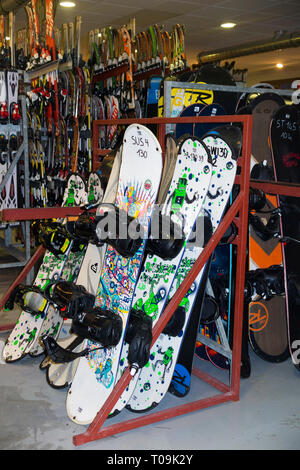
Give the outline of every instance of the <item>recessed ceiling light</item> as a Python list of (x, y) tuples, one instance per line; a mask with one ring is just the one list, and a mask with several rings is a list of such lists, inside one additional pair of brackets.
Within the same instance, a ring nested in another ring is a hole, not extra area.
[(65, 7), (74, 7), (77, 5), (73, 2), (69, 1), (62, 1), (61, 3), (60, 1), (60, 6)]
[(281, 63), (277, 63), (276, 66), (277, 68), (282, 69), (283, 68), (283, 64)]
[(232, 28), (236, 26), (236, 24), (231, 22), (229, 22), (221, 24), (222, 29), (223, 28), (227, 28), (228, 29)]

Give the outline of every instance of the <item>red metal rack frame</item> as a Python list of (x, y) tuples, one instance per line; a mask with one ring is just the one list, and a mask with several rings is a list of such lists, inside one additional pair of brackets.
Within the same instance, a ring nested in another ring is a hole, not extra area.
[[(241, 347), (242, 329), (244, 298), (244, 289), (248, 224), (248, 210), (250, 167), (252, 132), (252, 116), (236, 116), (169, 118), (129, 119), (109, 120), (98, 120), (93, 122), (93, 150), (94, 170), (102, 164), (98, 157), (105, 155), (109, 150), (98, 149), (99, 135), (99, 126), (139, 124), (146, 125), (153, 124), (158, 125), (158, 138), (164, 153), (165, 131), (166, 124), (208, 122), (216, 124), (223, 123), (243, 123), (243, 137), (242, 154), (238, 160), (239, 171), (234, 182), (241, 187), (238, 195), (223, 218), (220, 225), (211, 238), (189, 273), (169, 303), (153, 329), (153, 339), (152, 344), (154, 344), (198, 274), (207, 261), (233, 220), (238, 229), (238, 233), (234, 242), (237, 246), (237, 264), (238, 268), (235, 283), (234, 324), (230, 385), (226, 384), (193, 366), (193, 374), (221, 392), (216, 395), (158, 412), (153, 413), (102, 428), (103, 424), (122, 393), (132, 379), (128, 367), (125, 371), (105, 403), (86, 431), (73, 437), (73, 442), (75, 446), (149, 424), (226, 402), (239, 400)], [(11, 218), (18, 220), (44, 218), (50, 218), (52, 213), (50, 209), (14, 209), (3, 211), (2, 218)], [(0, 302), (0, 307), (2, 308), (14, 286), (21, 282), (43, 253), (43, 249), (39, 248), (28, 263)], [(76, 214), (70, 208), (61, 208), (60, 217)]]
[(106, 154), (107, 150), (98, 149), (99, 135), (99, 126), (110, 125), (128, 125), (133, 123), (145, 125), (154, 124), (158, 125), (158, 139), (164, 152), (165, 130), (165, 125), (169, 124), (198, 122), (223, 123), (243, 123), (243, 137), (242, 154), (238, 160), (239, 173), (234, 182), (241, 187), (238, 195), (223, 218), (221, 223), (175, 294), (170, 301), (153, 329), (153, 338), (152, 345), (154, 344), (198, 274), (207, 261), (233, 220), (238, 228), (238, 234), (235, 240), (237, 247), (237, 271), (235, 283), (234, 324), (232, 358), (230, 380), (230, 384), (228, 385), (193, 366), (193, 374), (219, 391), (221, 393), (185, 404), (149, 414), (144, 414), (140, 417), (106, 426), (102, 429), (103, 424), (132, 378), (128, 367), (86, 431), (73, 437), (73, 442), (75, 446), (79, 445), (177, 416), (226, 402), (239, 400), (242, 327), (243, 316), (247, 237), (248, 227), (248, 210), (252, 132), (252, 116), (241, 116), (174, 118), (121, 119), (117, 120), (98, 120), (93, 122), (93, 147), (94, 169), (101, 165), (98, 157)]

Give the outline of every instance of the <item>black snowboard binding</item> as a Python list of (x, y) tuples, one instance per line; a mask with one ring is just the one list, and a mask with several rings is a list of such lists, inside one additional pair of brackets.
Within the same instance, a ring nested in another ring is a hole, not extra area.
[(220, 309), (218, 304), (215, 298), (205, 293), (202, 306), (200, 318), (201, 320), (201, 324), (202, 324), (206, 325), (216, 321), (219, 316), (220, 316)]
[(280, 238), (280, 224), (279, 226), (280, 209), (275, 209), (272, 214), (268, 221), (265, 225), (259, 216), (249, 213), (249, 223), (252, 227), (255, 232), (259, 237), (262, 241), (267, 241), (273, 238)]
[(57, 281), (49, 284), (46, 288), (44, 292), (45, 297), (58, 308), (64, 318), (75, 319), (79, 314), (93, 310), (95, 300), (95, 296), (91, 294), (82, 286), (66, 281)]
[(246, 273), (245, 294), (245, 299), (249, 302), (251, 301), (254, 294), (258, 295), (265, 300), (269, 300), (275, 295), (281, 295), (285, 293), (284, 284), (284, 276), (283, 267), (279, 265), (273, 265), (268, 268), (264, 269), (257, 269)]
[(86, 245), (89, 243), (92, 243), (101, 246), (104, 243), (99, 243), (98, 236), (97, 238), (96, 231), (97, 223), (98, 221), (95, 215), (87, 211), (78, 217), (76, 221), (67, 222), (66, 229), (68, 233), (72, 239), (76, 240), (81, 240), (82, 243)]
[(264, 181), (274, 181), (274, 172), (272, 167), (268, 165), (266, 161), (263, 161), (263, 162), (255, 164), (252, 168), (250, 176), (251, 179), (259, 180)]
[[(170, 260), (175, 258), (180, 252), (184, 245), (185, 239), (183, 228), (181, 227), (173, 221), (171, 216), (163, 215), (160, 211), (157, 217), (152, 217), (150, 232), (145, 249), (147, 253), (156, 255), (165, 260)], [(154, 221), (158, 221), (158, 227), (153, 227)]]
[(73, 241), (71, 249), (72, 252), (77, 252), (83, 250), (85, 246), (80, 239), (73, 239), (67, 231), (65, 226), (60, 223), (49, 220), (42, 221), (38, 220), (32, 223), (32, 227), (35, 240), (37, 245), (42, 245), (48, 250), (56, 256), (64, 255), (69, 248), (72, 241)]
[(108, 348), (117, 346), (121, 338), (123, 325), (121, 317), (109, 310), (104, 309), (97, 307), (90, 311), (83, 313), (78, 313), (73, 320), (72, 331), (76, 334), (87, 339), (101, 344), (103, 348)]
[(179, 334), (182, 330), (183, 329), (186, 318), (186, 310), (184, 306), (179, 305), (171, 317), (164, 329), (163, 329), (162, 333), (169, 336), (174, 337), (178, 336)]
[(99, 243), (107, 243), (116, 249), (117, 252), (125, 258), (132, 257), (138, 250), (142, 244), (144, 237), (145, 239), (144, 229), (137, 219), (128, 215), (124, 210), (121, 210), (113, 204), (101, 204), (97, 212), (96, 219), (97, 226), (96, 227), (96, 233)]
[(128, 361), (132, 369), (136, 370), (145, 366), (149, 360), (152, 340), (152, 321), (151, 317), (146, 315), (143, 311), (132, 309), (130, 313), (129, 320), (125, 335), (125, 342), (129, 344), (128, 357)]
[(260, 212), (264, 207), (266, 203), (266, 196), (263, 190), (249, 187), (249, 210), (254, 210), (258, 212)]
[(132, 257), (137, 251), (141, 245), (144, 237), (144, 233), (143, 228), (139, 222), (134, 218), (130, 216), (124, 211), (112, 204), (99, 204), (96, 216), (87, 211), (78, 217), (76, 222), (67, 223), (67, 230), (70, 236), (75, 240), (80, 240), (85, 244), (92, 243), (101, 246), (106, 243), (112, 246), (124, 257)]
[[(120, 316), (110, 311), (99, 308), (94, 308), (93, 310), (87, 313), (79, 313), (74, 317), (71, 330), (74, 333), (78, 335), (77, 341), (74, 341), (71, 347), (65, 349), (60, 346), (52, 337), (45, 335), (42, 338), (47, 354), (54, 363), (67, 363), (77, 359), (80, 357), (85, 356), (94, 350), (113, 347), (117, 346), (121, 338), (123, 324)], [(83, 351), (75, 353), (71, 350), (81, 343), (85, 338), (101, 345), (92, 349), (86, 347)]]

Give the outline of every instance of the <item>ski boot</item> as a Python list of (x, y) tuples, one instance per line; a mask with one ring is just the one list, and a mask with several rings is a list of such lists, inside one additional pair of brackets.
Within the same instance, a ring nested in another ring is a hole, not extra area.
[(5, 101), (0, 103), (0, 123), (3, 124), (7, 124), (9, 116), (8, 110), (7, 108), (7, 104)]
[(21, 119), (20, 108), (18, 103), (11, 103), (10, 108), (10, 122), (15, 125), (18, 125)]

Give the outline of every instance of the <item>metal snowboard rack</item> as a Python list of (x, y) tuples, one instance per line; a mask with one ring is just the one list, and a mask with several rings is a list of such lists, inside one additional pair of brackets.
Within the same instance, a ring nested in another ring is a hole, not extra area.
[(145, 413), (140, 417), (102, 427), (105, 421), (124, 390), (128, 386), (131, 379), (129, 368), (126, 369), (110, 395), (86, 431), (73, 437), (73, 442), (75, 446), (147, 425), (226, 402), (239, 400), (242, 326), (244, 299), (244, 290), (248, 220), (249, 179), (252, 136), (252, 116), (235, 116), (162, 118), (103, 120), (93, 121), (93, 147), (94, 169), (102, 165), (98, 158), (108, 152), (98, 148), (99, 127), (102, 126), (138, 124), (147, 125), (153, 124), (158, 126), (158, 138), (164, 153), (165, 132), (167, 124), (188, 123), (213, 123), (217, 125), (221, 123), (241, 123), (243, 127), (243, 135), (242, 154), (238, 160), (238, 169), (234, 184), (240, 186), (240, 192), (224, 216), (221, 223), (196, 261), (191, 270), (170, 301), (153, 329), (153, 345), (168, 322), (191, 285), (229, 227), (233, 221), (239, 231), (234, 241), (237, 247), (237, 270), (235, 286), (234, 322), (232, 357), (230, 375), (230, 384), (228, 385), (194, 366), (191, 373), (220, 392), (215, 395), (149, 414)]

